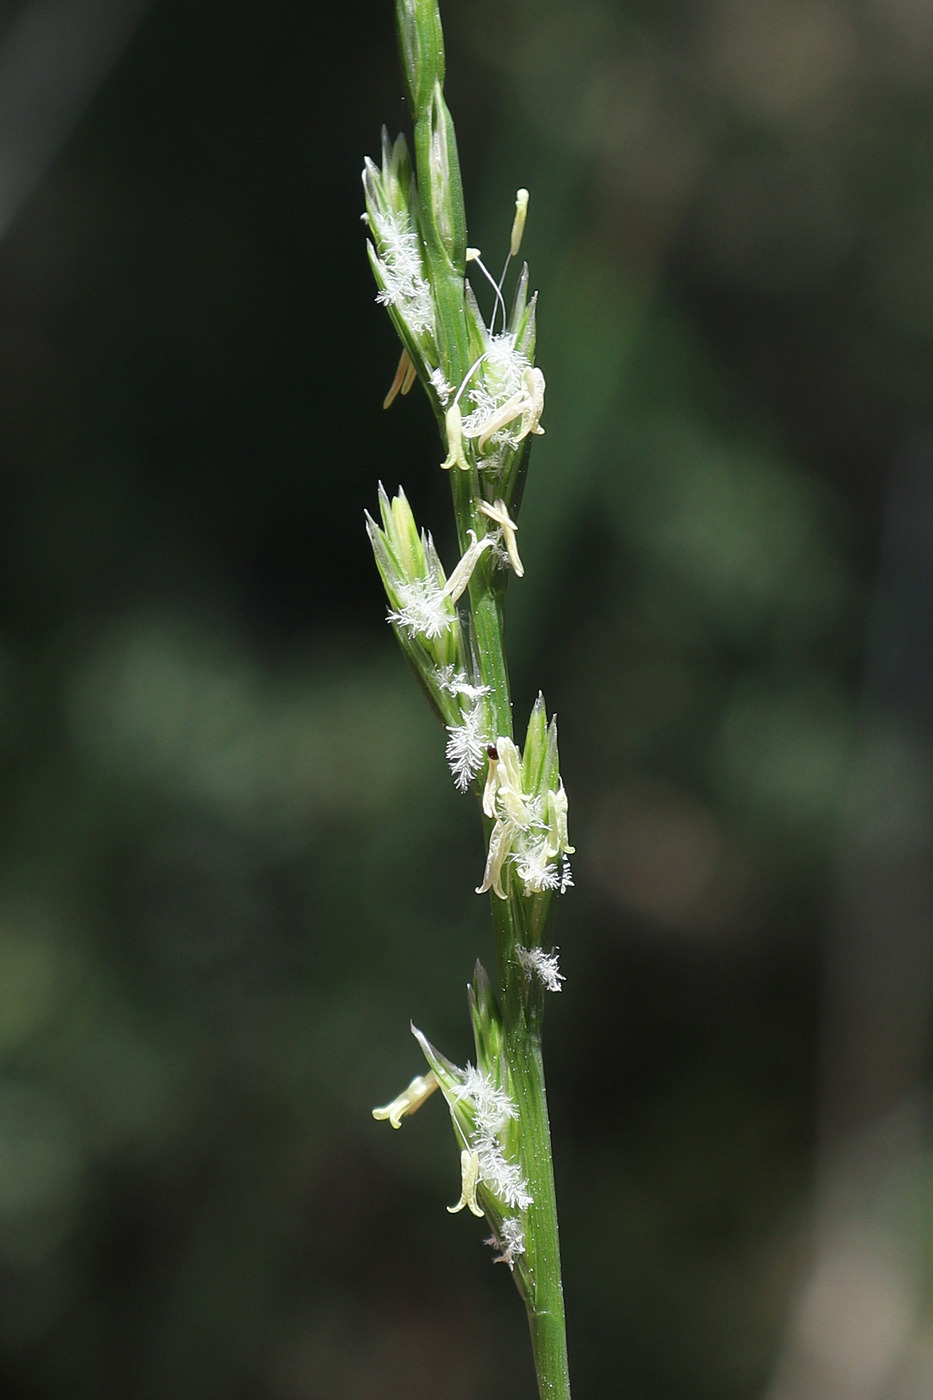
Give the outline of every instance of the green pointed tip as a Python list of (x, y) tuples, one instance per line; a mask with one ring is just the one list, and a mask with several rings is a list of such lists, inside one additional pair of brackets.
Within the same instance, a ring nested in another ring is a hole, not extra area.
[(472, 984), (468, 986), (468, 996), (473, 1026), (478, 1068), (487, 1073), (492, 1066), (498, 1066), (502, 1044), (501, 1012), (487, 973), (481, 963), (477, 960)]
[(423, 115), (428, 106), (435, 83), (443, 84), (445, 73), (444, 37), (437, 0), (396, 0), (396, 20), (402, 63), (407, 83), (409, 96), (416, 119)]
[(524, 791), (530, 793), (536, 792), (541, 789), (547, 752), (547, 720), (543, 696), (540, 692), (531, 712), (528, 724), (523, 752), (522, 777)]

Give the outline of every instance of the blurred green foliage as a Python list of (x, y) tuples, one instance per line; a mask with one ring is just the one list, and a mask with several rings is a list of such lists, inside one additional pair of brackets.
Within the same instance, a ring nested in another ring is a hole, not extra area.
[[(368, 1117), (419, 1068), (409, 1017), (462, 1061), (469, 1054), (464, 986), (476, 956), (493, 956), (476, 883), (483, 859), (473, 810), (448, 784), (441, 741), (392, 647), (361, 522), (379, 481), (404, 487), (443, 551), (452, 543), (433, 425), (416, 395), (380, 413), (394, 366), (391, 331), (373, 304), (359, 221), (358, 171), (383, 122), (404, 124), (389, 4), (158, 0), (0, 247), (0, 767), (0, 1389), (15, 1400), (69, 1399), (420, 1400), (533, 1394), (520, 1306), (470, 1220), (446, 1216), (458, 1182), (443, 1115), (427, 1110), (396, 1136)], [(449, 0), (447, 69), (476, 241), (496, 262), (507, 238), (515, 186), (532, 189), (526, 249), (540, 297), (540, 360), (549, 380), (545, 438), (535, 448), (520, 528), (526, 575), (509, 596), (517, 710), (526, 711), (539, 683), (559, 715), (578, 879), (557, 920), (567, 990), (549, 1009), (548, 1056), (576, 1394), (739, 1400), (765, 1387), (803, 1256), (800, 1232), (812, 1183), (823, 949), (841, 807), (851, 766), (883, 499), (891, 467), (928, 432), (932, 403), (933, 24), (922, 6), (856, 0)]]

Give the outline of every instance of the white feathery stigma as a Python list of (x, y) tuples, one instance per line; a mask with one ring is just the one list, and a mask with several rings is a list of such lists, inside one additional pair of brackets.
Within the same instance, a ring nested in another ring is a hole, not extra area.
[(515, 853), (514, 861), (516, 870), (528, 894), (560, 889), (560, 877), (557, 866), (553, 864), (548, 852), (545, 838), (540, 836), (526, 839)]
[(559, 963), (557, 949), (547, 954), (541, 947), (529, 948), (518, 945), (516, 950), (519, 962), (529, 980), (536, 976), (548, 991), (557, 992), (562, 991), (561, 984), (565, 979), (559, 970)]
[(460, 1096), (472, 1100), (475, 1123), (475, 1139), (471, 1145), (478, 1159), (480, 1178), (494, 1196), (512, 1209), (527, 1210), (533, 1199), (519, 1164), (506, 1159), (499, 1136), (509, 1121), (518, 1118), (517, 1106), (506, 1092), (496, 1087), (482, 1071), (468, 1065)]
[(448, 402), (453, 394), (453, 389), (446, 379), (441, 368), (437, 367), (430, 374), (429, 381), (437, 396), (442, 407), (446, 408)]
[(495, 544), (495, 535), (486, 535), (479, 541), (474, 531), (470, 530), (471, 542), (449, 579), (442, 585), (431, 575), (397, 583), (396, 591), (401, 606), (388, 614), (389, 621), (403, 627), (412, 635), (420, 635), (430, 639), (438, 638), (450, 629), (458, 619), (451, 605), (457, 602), (467, 587), (477, 561), (484, 551)]
[(445, 634), (457, 621), (455, 612), (449, 607), (444, 589), (433, 577), (423, 577), (407, 582), (397, 583), (396, 588), (400, 606), (388, 614), (388, 620), (402, 627), (411, 635), (419, 635), (433, 640)]
[(468, 1063), (465, 1073), (464, 1082), (457, 1095), (472, 1100), (478, 1130), (483, 1134), (497, 1134), (507, 1122), (518, 1117), (518, 1108), (506, 1091), (496, 1087), (488, 1076)]
[(519, 1216), (505, 1216), (502, 1221), (497, 1233), (484, 1241), (493, 1248), (499, 1251), (493, 1263), (506, 1263), (510, 1269), (514, 1269), (514, 1260), (526, 1252), (524, 1224)]
[(486, 685), (475, 685), (470, 682), (465, 672), (450, 664), (437, 672), (437, 681), (439, 688), (454, 696), (463, 696), (472, 702), (491, 693), (491, 687)]
[(486, 753), (486, 746), (483, 728), (483, 708), (476, 704), (462, 713), (462, 722), (458, 725), (447, 725), (448, 738), (446, 748), (446, 758), (457, 788), (462, 793), (467, 791), (474, 777), (481, 767)]
[(498, 1143), (481, 1143), (478, 1153), (480, 1172), (483, 1181), (497, 1198), (513, 1209), (527, 1210), (533, 1202), (533, 1197), (518, 1163), (507, 1161)]
[(379, 225), (379, 264), (384, 284), (376, 299), (380, 304), (396, 307), (402, 314), (410, 329), (416, 334), (434, 330), (434, 312), (430, 286), (424, 277), (418, 238), (407, 211), (387, 212)]
[(559, 887), (559, 893), (564, 894), (570, 888), (574, 887), (574, 882), (570, 862), (566, 855), (562, 855), (561, 872)]
[(483, 368), (477, 382), (468, 388), (466, 395), (471, 405), (471, 411), (463, 417), (462, 434), (469, 439), (479, 438), (481, 451), (489, 438), (496, 435), (517, 415), (513, 414), (501, 424), (498, 420), (502, 409), (522, 389), (522, 375), (529, 366), (528, 358), (516, 348), (514, 335), (508, 331), (493, 336), (483, 357)]

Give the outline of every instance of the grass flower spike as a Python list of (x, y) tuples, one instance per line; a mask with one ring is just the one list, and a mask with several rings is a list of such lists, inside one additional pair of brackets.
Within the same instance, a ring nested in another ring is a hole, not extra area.
[[(458, 792), (474, 791), (487, 845), (477, 894), (489, 896), (499, 984), (498, 993), (478, 961), (468, 993), (476, 1061), (456, 1066), (413, 1027), (429, 1070), (373, 1115), (396, 1128), (439, 1088), (449, 1112), (460, 1166), (459, 1198), (449, 1211), (485, 1217), (495, 1260), (509, 1267), (527, 1309), (541, 1400), (570, 1400), (554, 1184), (541, 1052), (541, 1026), (545, 996), (563, 987), (556, 954), (544, 941), (552, 899), (572, 887), (567, 797), (559, 769), (556, 723), (540, 696), (531, 710), (521, 748), (515, 740), (503, 628), (503, 605), (508, 584), (526, 573), (517, 545), (518, 514), (532, 440), (544, 432), (545, 377), (536, 363), (536, 294), (530, 296), (527, 264), (518, 271), (509, 306), (505, 289), (511, 260), (519, 253), (529, 211), (529, 192), (519, 188), (501, 276), (497, 281), (468, 242), (455, 132), (444, 98), (444, 39), (436, 0), (396, 0), (396, 20), (414, 127), (412, 145), (383, 131), (379, 164), (367, 159), (363, 171), (369, 258), (379, 304), (386, 309), (401, 339), (401, 358), (384, 406), (420, 382), (437, 421), (443, 469), (451, 488), (459, 557), (447, 574), (429, 532), (418, 527), (402, 489), (392, 499), (378, 487), (378, 521), (367, 513), (366, 526), (388, 603), (388, 622), (446, 734), (445, 755)], [(484, 318), (479, 299), (491, 302)]]

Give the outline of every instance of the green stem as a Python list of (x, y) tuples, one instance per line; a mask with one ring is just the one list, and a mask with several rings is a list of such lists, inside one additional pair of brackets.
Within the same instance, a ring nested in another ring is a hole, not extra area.
[(520, 941), (514, 902), (522, 896), (514, 896), (505, 902), (493, 897), (493, 914), (503, 1000), (502, 1011), (506, 1050), (519, 1111), (523, 1169), (533, 1200), (526, 1217), (526, 1265), (530, 1281), (526, 1301), (540, 1400), (571, 1400), (560, 1260), (556, 1197), (541, 1045), (543, 994), (537, 983), (530, 987), (514, 953), (515, 943)]
[[(536, 982), (530, 983), (515, 954), (516, 944), (541, 944), (541, 928), (528, 928), (536, 911), (522, 893), (514, 889), (507, 901), (490, 894), (502, 999), (504, 1042), (518, 1108), (523, 1172), (533, 1199), (526, 1218), (524, 1262), (529, 1283), (524, 1291), (540, 1400), (571, 1400), (555, 1189), (541, 1041), (544, 989)], [(501, 590), (494, 588), (490, 566), (475, 569), (470, 591), (473, 628), (482, 683), (490, 687), (498, 734), (512, 736), (512, 717), (504, 644)], [(476, 509), (470, 476), (458, 473), (451, 478), (458, 531), (463, 537)], [(487, 843), (492, 823), (487, 821)]]
[[(506, 1052), (518, 1107), (523, 1171), (533, 1199), (526, 1218), (524, 1263), (530, 1284), (525, 1293), (540, 1400), (571, 1400), (558, 1235), (557, 1210), (541, 1043), (543, 990), (538, 983), (530, 984), (515, 954), (516, 944), (541, 945), (540, 908), (515, 890), (506, 902), (490, 894), (503, 1002), (503, 1024)], [(473, 634), (482, 684), (489, 687), (496, 734), (512, 738), (513, 730), (508, 671), (505, 657), (502, 606), (503, 589), (493, 581), (501, 571), (487, 555), (475, 570), (469, 587)], [(461, 549), (467, 546), (467, 530), (477, 528), (479, 491), (475, 472), (462, 473), (455, 468), (450, 477)], [(487, 822), (487, 844), (492, 823)]]
[[(507, 901), (490, 894), (502, 1003), (504, 1042), (518, 1108), (523, 1172), (533, 1199), (526, 1218), (524, 1262), (529, 1283), (524, 1291), (540, 1400), (571, 1400), (558, 1231), (557, 1208), (541, 1040), (544, 993), (539, 983), (529, 981), (516, 956), (516, 944), (540, 943), (540, 929), (529, 937), (528, 920), (533, 912), (523, 894), (513, 888)], [(498, 732), (511, 735), (511, 720), (500, 601), (491, 588), (485, 570), (479, 576), (476, 595), (471, 595), (482, 682), (491, 686), (501, 727)]]

